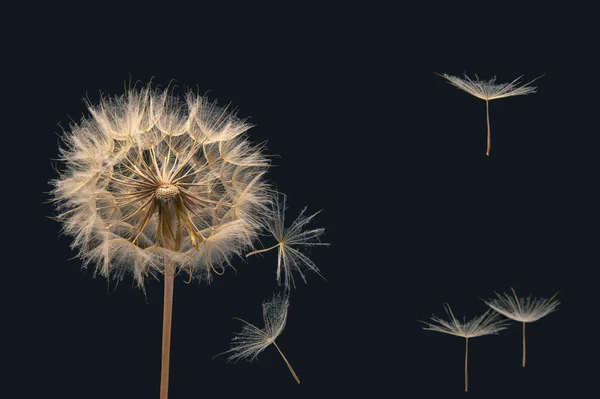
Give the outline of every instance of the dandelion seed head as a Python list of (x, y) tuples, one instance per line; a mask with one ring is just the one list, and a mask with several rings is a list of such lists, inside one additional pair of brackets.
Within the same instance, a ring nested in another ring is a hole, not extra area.
[(518, 297), (515, 291), (511, 288), (512, 293), (504, 293), (500, 294), (496, 293), (496, 298), (484, 301), (490, 308), (506, 317), (516, 321), (527, 323), (534, 322), (557, 310), (560, 302), (556, 297), (556, 293), (552, 298), (534, 298), (531, 294), (527, 297)]
[(205, 97), (188, 92), (184, 99), (168, 91), (146, 87), (139, 89), (129, 89), (121, 96), (103, 97), (97, 105), (87, 104), (90, 114), (64, 132), (60, 158), (64, 166), (57, 179), (51, 181), (58, 220), (63, 223), (63, 232), (73, 237), (72, 248), (77, 249), (84, 266), (93, 265), (96, 273), (108, 277), (122, 278), (126, 274), (132, 274), (140, 286), (146, 277), (161, 274), (167, 261), (176, 265), (177, 270), (201, 280), (210, 280), (213, 273), (221, 274), (232, 258), (252, 248), (269, 207), (271, 189), (263, 177), (269, 164), (261, 147), (251, 144), (244, 133), (252, 126), (240, 119), (226, 107), (222, 108)]

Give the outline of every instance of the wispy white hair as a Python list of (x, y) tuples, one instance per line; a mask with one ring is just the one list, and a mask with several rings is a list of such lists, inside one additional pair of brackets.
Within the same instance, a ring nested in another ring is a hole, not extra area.
[[(129, 272), (141, 286), (146, 276), (162, 272), (165, 262), (171, 262), (179, 270), (201, 280), (210, 280), (213, 272), (220, 274), (233, 258), (252, 248), (265, 214), (269, 209), (271, 190), (263, 176), (269, 164), (262, 147), (251, 144), (244, 133), (252, 126), (205, 97), (188, 92), (184, 99), (167, 91), (148, 87), (128, 89), (123, 95), (102, 98), (97, 105), (88, 104), (90, 116), (70, 125), (70, 129), (64, 133), (60, 159), (65, 165), (59, 177), (51, 181), (57, 212), (56, 218), (63, 223), (63, 232), (73, 237), (72, 246), (86, 265), (94, 265), (98, 274), (120, 278)], [(172, 220), (166, 220), (168, 207)]]
[(500, 331), (506, 329), (506, 319), (501, 319), (498, 313), (491, 312), (489, 308), (485, 313), (467, 321), (464, 317), (462, 322), (455, 317), (449, 305), (445, 303), (445, 309), (447, 314), (451, 320), (445, 320), (434, 315), (431, 318), (434, 323), (423, 322), (429, 327), (424, 327), (425, 330), (429, 330), (467, 338), (472, 338), (487, 335), (496, 334)]
[(518, 298), (515, 292), (511, 287), (512, 294), (506, 293), (499, 294), (495, 292), (496, 298), (484, 301), (490, 308), (506, 317), (516, 321), (528, 323), (534, 322), (557, 310), (560, 301), (556, 297), (557, 294), (550, 298), (534, 298), (531, 294), (527, 297)]
[(255, 359), (261, 352), (274, 342), (284, 329), (286, 325), (289, 302), (287, 295), (275, 294), (272, 300), (263, 302), (263, 316), (265, 327), (261, 329), (241, 319), (237, 319), (245, 323), (241, 332), (236, 334), (232, 340), (232, 344), (231, 349), (223, 353), (231, 353), (227, 360), (234, 361), (245, 359), (251, 361)]
[[(474, 79), (470, 78), (464, 73), (464, 79), (444, 73), (440, 76), (444, 77), (450, 84), (478, 98), (489, 101), (502, 98), (521, 95), (526, 95), (536, 93), (537, 89), (536, 87), (529, 86), (533, 81), (523, 85), (520, 85), (521, 76), (508, 83), (496, 83), (496, 77), (486, 80), (480, 80), (476, 74)], [(534, 81), (538, 79), (537, 77)]]
[(285, 289), (289, 290), (295, 286), (293, 272), (297, 272), (306, 283), (306, 272), (315, 272), (324, 279), (316, 264), (303, 252), (307, 247), (322, 246), (330, 245), (320, 241), (320, 237), (324, 232), (325, 228), (306, 228), (320, 211), (308, 216), (304, 215), (307, 208), (303, 208), (295, 220), (287, 227), (285, 226), (286, 194), (275, 193), (271, 205), (271, 209), (267, 217), (263, 219), (264, 228), (270, 232), (277, 242), (275, 246), (260, 250), (255, 250), (245, 256), (249, 256), (277, 248), (277, 261), (276, 278), (279, 285), (284, 280)]

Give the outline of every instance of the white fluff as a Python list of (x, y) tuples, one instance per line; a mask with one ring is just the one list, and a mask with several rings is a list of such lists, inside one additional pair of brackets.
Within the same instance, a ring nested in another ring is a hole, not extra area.
[(451, 320), (447, 321), (434, 315), (430, 318), (438, 325), (424, 322), (429, 327), (424, 327), (425, 330), (429, 330), (467, 338), (472, 338), (486, 335), (497, 334), (498, 332), (507, 328), (505, 319), (500, 319), (498, 314), (488, 310), (483, 314), (468, 321), (464, 318), (462, 322), (456, 319), (449, 305), (445, 303), (445, 309), (447, 314)]
[(501, 294), (495, 293), (497, 297), (492, 299), (484, 301), (490, 308), (508, 318), (516, 321), (528, 323), (534, 322), (559, 309), (556, 309), (560, 303), (556, 298), (556, 294), (549, 299), (545, 298), (535, 298), (531, 296), (518, 298), (515, 292), (511, 287), (512, 294), (506, 293)]
[(320, 228), (305, 230), (305, 226), (321, 211), (309, 216), (304, 215), (306, 208), (302, 209), (298, 216), (289, 227), (285, 227), (286, 196), (282, 194), (276, 194), (277, 198), (274, 198), (271, 204), (271, 211), (263, 221), (265, 227), (277, 241), (276, 245), (265, 249), (253, 251), (246, 256), (268, 251), (277, 248), (278, 254), (276, 277), (278, 283), (281, 284), (283, 270), (283, 279), (286, 290), (295, 285), (293, 277), (293, 271), (296, 271), (302, 278), (306, 282), (305, 272), (309, 271), (314, 272), (322, 276), (316, 264), (306, 255), (302, 251), (303, 247), (330, 245), (327, 243), (322, 243), (319, 238), (324, 232), (324, 228)]
[[(58, 178), (52, 181), (58, 219), (63, 223), (63, 231), (74, 238), (72, 247), (76, 248), (85, 265), (94, 265), (98, 274), (120, 278), (130, 272), (141, 286), (146, 276), (161, 273), (167, 260), (175, 262), (177, 269), (199, 279), (210, 280), (212, 272), (221, 274), (232, 258), (252, 249), (264, 218), (268, 217), (271, 190), (263, 177), (269, 163), (262, 153), (263, 149), (248, 142), (244, 133), (252, 126), (204, 97), (188, 93), (184, 101), (169, 92), (148, 88), (129, 90), (121, 96), (102, 98), (98, 105), (88, 105), (91, 116), (71, 125), (63, 137), (64, 145), (59, 152), (65, 167)], [(168, 214), (175, 222), (167, 221)]]
[(526, 323), (534, 322), (555, 311), (560, 303), (556, 298), (557, 293), (549, 299), (543, 298), (533, 298), (531, 294), (527, 298), (521, 297), (520, 299), (511, 287), (512, 295), (507, 293), (500, 294), (496, 293), (497, 298), (485, 301), (488, 306), (499, 314), (511, 319), (522, 323), (522, 367), (526, 366), (526, 333), (525, 329)]
[(278, 351), (297, 383), (300, 384), (300, 380), (290, 363), (277, 344), (275, 340), (282, 332), (286, 323), (289, 304), (288, 295), (288, 290), (284, 295), (278, 294), (274, 294), (272, 300), (263, 303), (263, 315), (265, 327), (260, 329), (254, 325), (249, 323), (242, 319), (236, 318), (244, 323), (244, 325), (241, 332), (236, 334), (232, 340), (232, 344), (229, 350), (218, 355), (229, 353), (231, 354), (228, 358), (229, 361), (236, 361), (243, 359), (250, 361), (254, 360), (262, 351), (272, 344)]
[[(487, 80), (480, 80), (476, 74), (474, 80), (464, 74), (464, 79), (444, 73), (441, 76), (448, 80), (450, 84), (478, 98), (489, 101), (502, 98), (520, 95), (534, 94), (538, 88), (529, 86), (533, 81), (519, 87), (521, 76), (508, 83), (502, 83), (496, 84), (496, 77)], [(538, 79), (537, 77), (534, 81)]]
[(241, 319), (237, 319), (245, 323), (241, 332), (236, 334), (232, 340), (232, 344), (231, 349), (223, 353), (231, 353), (227, 360), (234, 361), (245, 359), (252, 362), (261, 352), (274, 342), (277, 337), (281, 334), (285, 327), (289, 303), (288, 297), (276, 293), (270, 301), (263, 302), (263, 316), (265, 327), (261, 329)]
[(496, 334), (500, 331), (507, 328), (506, 319), (501, 319), (498, 313), (492, 312), (490, 308), (483, 314), (468, 321), (464, 317), (462, 322), (456, 319), (449, 305), (445, 303), (445, 311), (450, 318), (449, 322), (434, 315), (431, 318), (434, 323), (422, 322), (428, 326), (423, 329), (444, 333), (465, 338), (464, 388), (466, 393), (468, 390), (468, 355), (469, 339), (482, 336)]
[(529, 85), (541, 77), (541, 76), (526, 84), (519, 86), (521, 76), (509, 83), (496, 84), (496, 76), (487, 81), (481, 80), (476, 76), (474, 81), (465, 74), (465, 79), (449, 75), (444, 73), (441, 77), (445, 78), (452, 85), (480, 99), (485, 100), (486, 104), (487, 136), (487, 146), (486, 155), (490, 156), (491, 146), (491, 129), (489, 107), (489, 101), (514, 96), (531, 94), (536, 92), (536, 88)]

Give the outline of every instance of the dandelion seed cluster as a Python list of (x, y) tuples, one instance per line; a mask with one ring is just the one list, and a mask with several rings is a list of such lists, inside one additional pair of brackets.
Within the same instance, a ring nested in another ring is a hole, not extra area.
[(89, 105), (90, 117), (70, 126), (70, 131), (64, 133), (60, 157), (66, 168), (53, 183), (53, 194), (64, 233), (74, 237), (72, 247), (76, 248), (85, 265), (93, 264), (100, 275), (120, 278), (130, 271), (141, 286), (146, 276), (162, 273), (165, 264), (174, 264), (177, 269), (201, 280), (210, 280), (213, 273), (221, 274), (232, 258), (252, 249), (263, 220), (267, 215), (272, 196), (271, 190), (263, 176), (269, 164), (260, 147), (251, 144), (243, 134), (252, 126), (204, 97), (189, 93), (183, 100), (164, 90), (143, 88), (139, 90), (129, 90), (122, 96), (102, 99), (98, 105)]

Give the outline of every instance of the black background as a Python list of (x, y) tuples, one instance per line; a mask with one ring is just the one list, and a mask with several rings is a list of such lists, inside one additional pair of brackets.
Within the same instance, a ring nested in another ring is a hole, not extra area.
[[(234, 332), (242, 328), (233, 315), (261, 325), (261, 302), (276, 292), (274, 252), (241, 263), (208, 286), (176, 281), (171, 360), (171, 398), (254, 396), (343, 397), (462, 396), (464, 340), (421, 329), (420, 321), (443, 313), (442, 303), (449, 302), (456, 314), (471, 317), (486, 310), (481, 299), (514, 288), (519, 293), (547, 297), (559, 291), (560, 310), (528, 326), (528, 367), (520, 368), (520, 328), (516, 323), (499, 335), (474, 339), (470, 344), (470, 394), (476, 396), (547, 397), (584, 389), (592, 370), (585, 366), (596, 321), (582, 319), (584, 303), (593, 301), (595, 228), (597, 159), (592, 89), (586, 83), (593, 71), (581, 40), (588, 37), (584, 27), (554, 40), (533, 26), (511, 36), (480, 36), (476, 32), (453, 41), (447, 36), (461, 29), (461, 19), (445, 29), (424, 17), (415, 23), (413, 13), (398, 15), (376, 8), (306, 8), (209, 12), (199, 6), (177, 10), (76, 9), (36, 9), (35, 16), (15, 10), (13, 16), (24, 22), (7, 35), (10, 60), (5, 76), (9, 86), (7, 119), (15, 122), (3, 134), (16, 140), (10, 151), (14, 179), (6, 182), (27, 195), (10, 194), (4, 198), (11, 238), (5, 263), (18, 277), (7, 279), (9, 350), (17, 397), (106, 398), (158, 398), (162, 304), (161, 281), (148, 281), (146, 295), (128, 278), (116, 285), (82, 270), (58, 224), (52, 220), (53, 206), (47, 202), (61, 128), (87, 114), (82, 98), (97, 102), (101, 93), (119, 95), (130, 81), (189, 87), (236, 108), (255, 125), (249, 138), (266, 144), (274, 158), (269, 177), (288, 198), (291, 216), (307, 205), (309, 213), (322, 209), (314, 224), (326, 228), (325, 239), (332, 247), (315, 249), (311, 254), (328, 281), (312, 275), (292, 292), (288, 323), (278, 342), (303, 382), (297, 386), (275, 349), (269, 347), (255, 362), (230, 364), (215, 355), (227, 349)], [(447, 84), (433, 72), (497, 77), (500, 83), (524, 74), (524, 82), (546, 73), (536, 84), (539, 93), (490, 102), (493, 154), (485, 157), (485, 103)]]

